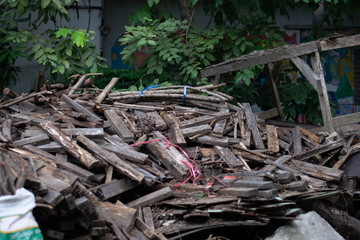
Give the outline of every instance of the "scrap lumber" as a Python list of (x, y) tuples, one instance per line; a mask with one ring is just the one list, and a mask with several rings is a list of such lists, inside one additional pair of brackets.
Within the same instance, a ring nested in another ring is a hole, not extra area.
[(226, 164), (230, 167), (242, 167), (243, 165), (242, 161), (237, 158), (228, 148), (224, 148), (219, 146), (214, 146), (213, 148), (217, 154), (221, 157), (222, 160), (226, 162)]
[(133, 180), (137, 181), (138, 182), (142, 182), (144, 178), (144, 176), (139, 170), (135, 168), (130, 164), (121, 159), (114, 154), (114, 153), (107, 151), (96, 144), (96, 143), (89, 139), (81, 135), (77, 137), (77, 141), (78, 141), (97, 156), (113, 166), (117, 171)]
[(105, 109), (104, 114), (106, 117), (110, 122), (112, 126), (116, 131), (119, 136), (126, 142), (129, 142), (134, 141), (134, 134), (131, 132), (129, 130), (126, 125), (116, 112), (113, 110), (106, 110)]
[(173, 194), (170, 188), (171, 187), (166, 187), (139, 198), (126, 204), (128, 207), (137, 208), (147, 206), (153, 204), (157, 202), (165, 199), (172, 196)]
[(112, 78), (110, 82), (109, 83), (97, 97), (95, 101), (95, 104), (101, 104), (105, 98), (109, 93), (114, 86), (115, 86), (119, 79), (119, 78), (114, 77), (116, 78)]
[(255, 145), (257, 149), (265, 149), (265, 147), (262, 139), (257, 125), (255, 119), (254, 115), (251, 109), (250, 104), (246, 103), (244, 103), (243, 106), (244, 106), (244, 110), (246, 117), (248, 126), (250, 130), (251, 130)]
[(99, 160), (95, 159), (91, 154), (82, 148), (77, 144), (70, 140), (70, 138), (66, 135), (51, 122), (50, 121), (47, 121), (40, 123), (40, 125), (50, 136), (52, 138), (56, 141), (68, 152), (78, 160), (85, 166), (90, 169), (98, 167), (100, 164)]
[(160, 115), (166, 123), (168, 125), (169, 131), (170, 140), (171, 140), (173, 144), (175, 144), (179, 146), (186, 146), (186, 141), (184, 137), (177, 121), (174, 115), (163, 112)]
[(280, 151), (279, 142), (277, 131), (275, 126), (273, 125), (266, 125), (267, 134), (268, 146), (268, 151), (271, 152), (276, 153)]

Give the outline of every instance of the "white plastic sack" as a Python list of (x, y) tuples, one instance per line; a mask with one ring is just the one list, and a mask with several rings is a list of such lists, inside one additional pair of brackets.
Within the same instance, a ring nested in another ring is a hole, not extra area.
[(22, 188), (17, 190), (15, 195), (6, 195), (0, 197), (0, 240), (39, 240), (43, 239), (41, 232), (35, 219), (32, 214), (32, 210), (35, 206), (35, 199), (33, 194), (24, 188)]

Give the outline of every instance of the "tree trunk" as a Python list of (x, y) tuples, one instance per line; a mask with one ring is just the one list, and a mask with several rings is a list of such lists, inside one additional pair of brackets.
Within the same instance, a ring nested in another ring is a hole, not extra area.
[(192, 13), (193, 7), (192, 9), (191, 5), (188, 0), (178, 0), (179, 4), (179, 7), (182, 20), (186, 20), (189, 22), (187, 23), (192, 22), (192, 24), (194, 24), (192, 19)]

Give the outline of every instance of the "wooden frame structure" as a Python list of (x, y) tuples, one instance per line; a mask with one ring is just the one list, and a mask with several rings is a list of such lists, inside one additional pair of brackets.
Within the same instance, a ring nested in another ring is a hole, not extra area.
[[(219, 82), (221, 74), (261, 65), (266, 65), (267, 73), (270, 79), (277, 107), (277, 111), (274, 117), (277, 116), (283, 117), (282, 111), (276, 85), (276, 79), (279, 73), (282, 60), (289, 59), (295, 64), (300, 71), (313, 87), (318, 94), (320, 102), (321, 110), (325, 128), (329, 133), (333, 132), (336, 127), (349, 124), (360, 122), (360, 113), (355, 113), (337, 117), (332, 117), (330, 107), (323, 69), (320, 57), (320, 52), (325, 51), (355, 46), (360, 45), (360, 34), (351, 36), (332, 37), (295, 45), (288, 45), (273, 49), (256, 51), (246, 55), (213, 65), (201, 70), (201, 76), (206, 77), (215, 76), (215, 82)], [(313, 68), (311, 68), (300, 56), (310, 55)], [(274, 67), (271, 69), (271, 63), (274, 63)]]

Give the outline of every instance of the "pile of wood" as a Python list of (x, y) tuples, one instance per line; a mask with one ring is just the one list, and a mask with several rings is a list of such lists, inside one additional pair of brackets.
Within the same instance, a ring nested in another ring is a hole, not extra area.
[[(355, 184), (344, 184), (344, 171), (340, 169), (350, 155), (359, 149), (358, 135), (343, 131), (342, 136), (334, 134), (327, 137), (300, 126), (282, 127), (267, 123), (252, 111), (248, 103), (234, 105), (227, 102), (233, 99), (217, 90), (223, 85), (198, 87), (181, 86), (159, 87), (137, 92), (110, 92), (118, 79), (113, 79), (105, 89), (80, 88), (89, 75), (83, 75), (75, 86), (65, 89), (59, 89), (60, 85), (45, 84), (40, 92), (18, 96), (8, 89), (4, 92), (10, 99), (0, 103), (0, 112), (2, 121), (0, 138), (1, 146), (0, 177), (10, 178), (16, 187), (24, 186), (33, 192), (39, 205), (34, 211), (45, 238), (53, 239), (180, 239), (204, 230), (225, 227), (255, 227), (269, 225), (272, 221), (293, 219), (302, 211), (298, 202), (342, 195), (343, 189), (355, 190)], [(0, 190), (6, 187), (7, 181), (1, 181)]]

